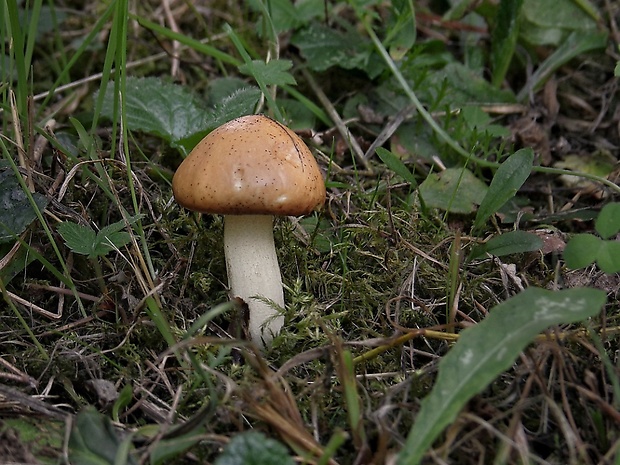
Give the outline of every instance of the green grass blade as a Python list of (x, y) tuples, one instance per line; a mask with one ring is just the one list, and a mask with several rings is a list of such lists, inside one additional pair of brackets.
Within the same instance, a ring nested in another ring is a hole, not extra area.
[(492, 84), (499, 88), (504, 80), (515, 50), (519, 33), (519, 18), (523, 0), (502, 0), (499, 5), (497, 14), (495, 27), (492, 32), (491, 43)]
[(26, 67), (27, 73), (30, 69), (31, 65), (33, 52), (37, 36), (37, 31), (39, 20), (42, 4), (42, 0), (37, 0), (33, 2), (33, 6), (29, 11), (28, 18), (29, 22), (27, 28), (28, 31), (26, 36), (24, 56), (24, 62)]
[(283, 121), (283, 117), (278, 106), (277, 105), (260, 72), (256, 69), (251, 57), (246, 50), (241, 41), (232, 28), (228, 25), (226, 25), (225, 30), (239, 53), (242, 57), (247, 70), (254, 78), (265, 98), (269, 107), (273, 112), (276, 120)]
[(421, 408), (397, 461), (398, 465), (412, 465), (420, 463), (425, 452), (446, 426), (453, 422), (461, 410), (472, 397), (481, 391), (500, 374), (511, 366), (518, 355), (540, 332), (553, 325), (576, 322), (594, 316), (600, 311), (606, 300), (605, 291), (589, 288), (577, 288), (555, 292), (537, 288), (529, 288), (516, 296), (496, 306), (482, 322), (463, 331), (457, 343), (440, 362), (438, 376), (431, 392), (422, 402)]
[(10, 28), (10, 33), (12, 42), (11, 53), (15, 66), (15, 70), (17, 74), (17, 107), (18, 111), (23, 118), (26, 114), (27, 108), (28, 86), (28, 68), (26, 63), (24, 38), (19, 20), (19, 13), (16, 0), (7, 0), (6, 7), (8, 14), (8, 20)]
[(182, 44), (191, 48), (198, 52), (212, 57), (224, 63), (225, 63), (237, 66), (243, 63), (238, 59), (212, 46), (203, 43), (197, 40), (191, 38), (183, 34), (175, 32), (141, 17), (133, 15), (129, 15), (130, 18), (135, 20), (142, 26), (171, 40), (177, 41)]

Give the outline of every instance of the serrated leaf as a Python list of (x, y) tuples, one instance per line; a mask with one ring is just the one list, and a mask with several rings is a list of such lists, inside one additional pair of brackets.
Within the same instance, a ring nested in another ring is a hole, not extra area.
[(234, 91), (229, 95), (224, 98), (215, 106), (209, 119), (209, 129), (213, 129), (235, 118), (247, 115), (252, 114), (257, 103), (260, 97), (260, 90), (256, 87), (248, 86)]
[(229, 442), (222, 453), (215, 461), (215, 465), (271, 465), (275, 464), (288, 465), (294, 465), (294, 461), (289, 454), (285, 446), (275, 440), (268, 438), (262, 433), (252, 431), (248, 431), (237, 435)]
[(318, 24), (313, 24), (307, 28), (300, 31), (292, 37), (292, 42), (300, 51), (309, 67), (315, 71), (323, 71), (336, 66), (346, 69), (360, 69), (366, 71), (370, 77), (375, 77), (384, 66), (377, 60), (371, 60), (373, 48), (368, 40), (353, 29), (343, 32)]
[(96, 233), (91, 227), (70, 222), (63, 222), (57, 226), (57, 230), (65, 242), (65, 243), (73, 252), (84, 255), (90, 256), (93, 252), (96, 240)]
[[(131, 235), (127, 232), (121, 231), (125, 226), (125, 222), (121, 220), (103, 228), (97, 233), (89, 226), (68, 222), (61, 223), (57, 228), (64, 240), (66, 245), (74, 252), (85, 255), (92, 259), (96, 257), (105, 255), (111, 251), (124, 246), (131, 241)], [(130, 225), (135, 222), (144, 215), (136, 215), (127, 219)]]
[(461, 63), (455, 62), (451, 62), (440, 70), (430, 73), (428, 77), (429, 81), (439, 83), (445, 81), (449, 84), (449, 95), (445, 98), (449, 98), (450, 104), (454, 107), (468, 105), (496, 103), (511, 103), (515, 101), (515, 97), (512, 91), (504, 89), (499, 89), (494, 86), (487, 80), (466, 66)]
[(595, 229), (603, 239), (607, 239), (617, 234), (620, 230), (620, 203), (609, 203), (602, 208), (595, 222)]
[(424, 202), (427, 206), (444, 210), (454, 213), (461, 213), (465, 214), (473, 212), (483, 199), (487, 191), (487, 186), (470, 171), (464, 168), (450, 168), (438, 173), (431, 173), (419, 187), (419, 192)]
[(126, 232), (116, 232), (104, 235), (102, 235), (100, 231), (96, 236), (91, 258), (98, 256), (103, 256), (110, 252), (126, 245), (131, 242), (131, 235)]
[(249, 63), (242, 64), (238, 68), (241, 73), (252, 76), (258, 81), (262, 80), (265, 85), (276, 85), (280, 86), (285, 85), (295, 85), (296, 81), (292, 75), (287, 71), (292, 68), (293, 63), (289, 60), (278, 59), (267, 62), (259, 60), (253, 60)]
[[(126, 91), (125, 95), (126, 115), (125, 123), (130, 130), (141, 131), (156, 135), (173, 144), (193, 134), (204, 130), (207, 125), (209, 113), (205, 108), (205, 104), (183, 87), (153, 77), (145, 78), (128, 77), (126, 81)], [(103, 115), (112, 120), (114, 109), (114, 98), (113, 85), (108, 85), (106, 92), (102, 111)]]
[[(270, 20), (276, 32), (279, 33), (294, 29), (303, 24), (303, 22), (300, 18), (297, 9), (291, 0), (271, 0), (269, 6)], [(261, 7), (258, 0), (251, 0), (247, 3), (256, 11), (261, 11)]]
[(123, 220), (113, 223), (100, 229), (98, 235), (105, 236), (118, 232), (125, 228), (127, 224), (131, 226), (144, 216), (143, 214), (139, 214), (127, 217), (127, 223)]
[[(104, 416), (91, 407), (80, 412), (76, 418), (69, 439), (69, 460), (72, 465), (114, 465), (118, 463), (125, 463), (129, 465), (137, 465), (136, 460), (121, 449), (125, 446), (118, 433), (114, 428), (108, 418)], [(125, 462), (116, 462), (122, 458)]]
[[(34, 221), (37, 216), (26, 194), (19, 183), (14, 172), (10, 169), (6, 169), (0, 172), (0, 244), (14, 239), (18, 236)], [(31, 193), (38, 210), (42, 210), (47, 206), (48, 202), (46, 197), (38, 193)]]
[(406, 166), (401, 159), (397, 157), (394, 153), (382, 147), (377, 147), (376, 152), (378, 156), (385, 165), (396, 174), (402, 177), (405, 181), (409, 182), (413, 187), (417, 186), (417, 182), (413, 174)]
[(603, 241), (598, 237), (591, 234), (577, 234), (569, 240), (563, 252), (563, 254), (566, 264), (569, 268), (576, 269), (583, 268), (593, 263), (597, 257)]
[(487, 317), (478, 324), (463, 331), (455, 345), (439, 362), (437, 379), (431, 393), (422, 400), (421, 407), (397, 461), (398, 465), (415, 465), (420, 463), (425, 453), (445, 427), (452, 423), (466, 403), (512, 365), (519, 354), (540, 332), (553, 325), (573, 323), (594, 316), (600, 311), (606, 300), (605, 291), (589, 288), (578, 288), (560, 291), (552, 291), (536, 288), (528, 288), (523, 292), (491, 309)]
[(499, 235), (491, 239), (481, 246), (474, 248), (470, 258), (472, 260), (478, 258), (486, 253), (496, 256), (503, 256), (517, 253), (521, 253), (533, 251), (541, 249), (543, 245), (542, 239), (535, 234), (519, 230), (515, 230)]
[(517, 151), (502, 163), (496, 172), (478, 210), (474, 224), (474, 229), (480, 228), (486, 220), (498, 211), (507, 201), (513, 197), (529, 176), (531, 172), (534, 156), (533, 151), (529, 148)]

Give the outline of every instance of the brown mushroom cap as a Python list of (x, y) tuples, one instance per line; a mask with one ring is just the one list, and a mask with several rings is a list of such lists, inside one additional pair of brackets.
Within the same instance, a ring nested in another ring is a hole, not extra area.
[(172, 184), (174, 196), (179, 204), (191, 210), (206, 213), (228, 214), (306, 215), (324, 204), (326, 193), (324, 183), (316, 161), (308, 148), (296, 134), (281, 124), (263, 115), (252, 115), (235, 119), (219, 127), (202, 139), (181, 164), (174, 175)]

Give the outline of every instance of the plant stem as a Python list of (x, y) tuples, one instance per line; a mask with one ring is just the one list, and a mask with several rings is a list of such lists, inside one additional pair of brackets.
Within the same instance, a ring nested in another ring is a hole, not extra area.
[[(375, 33), (367, 18), (361, 18), (361, 21), (379, 53), (407, 96), (411, 101), (420, 115), (440, 138), (459, 155), (467, 160), (470, 160), (480, 166), (491, 168), (499, 168), (500, 163), (482, 159), (468, 152), (462, 147), (445, 131), (439, 125), (428, 111), (424, 107), (413, 91), (381, 42)], [(531, 171), (542, 173), (557, 175), (563, 175), (579, 177), (600, 183), (608, 187), (620, 195), (620, 186), (609, 180), (602, 177), (587, 173), (547, 167), (538, 166), (534, 166)]]

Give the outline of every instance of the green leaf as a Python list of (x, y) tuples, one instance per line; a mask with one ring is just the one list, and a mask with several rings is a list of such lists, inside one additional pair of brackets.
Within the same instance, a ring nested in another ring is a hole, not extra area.
[(504, 79), (514, 53), (519, 33), (519, 19), (523, 0), (501, 0), (499, 5), (495, 22), (491, 37), (491, 54), (492, 76), (492, 84), (497, 87), (500, 87)]
[(482, 245), (473, 249), (470, 258), (472, 260), (480, 257), (487, 253), (498, 257), (517, 253), (521, 253), (533, 251), (541, 249), (543, 245), (543, 241), (537, 235), (525, 231), (517, 230), (499, 235), (491, 239)]
[(318, 24), (313, 24), (309, 27), (302, 30), (293, 36), (292, 44), (298, 47), (308, 66), (315, 71), (323, 71), (336, 66), (346, 69), (360, 69), (366, 71), (370, 77), (376, 77), (383, 68), (379, 60), (371, 60), (373, 48), (367, 39), (353, 29), (343, 32)]
[[(142, 131), (159, 136), (173, 145), (183, 139), (195, 133), (206, 130), (209, 113), (205, 108), (205, 104), (192, 94), (184, 87), (163, 81), (157, 78), (135, 78), (131, 77), (126, 80), (125, 102), (126, 106), (126, 124), (128, 129), (136, 131)], [(114, 97), (113, 86), (108, 85), (101, 114), (109, 119), (113, 119), (114, 103)]]
[(593, 263), (597, 257), (603, 241), (598, 237), (591, 234), (577, 234), (569, 240), (563, 252), (563, 254), (566, 264), (569, 268), (576, 269), (583, 268)]
[[(302, 25), (304, 21), (299, 16), (298, 12), (291, 0), (270, 0), (269, 7), (270, 19), (277, 33), (280, 33), (294, 29)], [(259, 12), (262, 10), (258, 0), (250, 0), (248, 3), (252, 9)]]
[(260, 97), (260, 91), (257, 87), (250, 86), (235, 91), (231, 94), (221, 100), (214, 108), (209, 123), (209, 128), (213, 129), (231, 120), (241, 116), (252, 114), (255, 107)]
[(250, 62), (239, 66), (238, 68), (241, 73), (254, 77), (257, 81), (262, 80), (267, 85), (276, 85), (280, 86), (285, 85), (296, 85), (296, 80), (288, 71), (293, 65), (292, 61), (278, 59), (267, 62), (259, 60), (253, 60)]
[(538, 68), (530, 77), (524, 88), (517, 94), (517, 100), (522, 101), (528, 97), (530, 93), (539, 90), (547, 79), (560, 67), (581, 54), (593, 50), (604, 49), (607, 43), (607, 38), (608, 34), (604, 31), (599, 32), (573, 32), (568, 37)]
[(389, 19), (389, 23), (386, 28), (387, 36), (383, 42), (385, 47), (389, 49), (389, 52), (393, 60), (398, 61), (402, 60), (408, 53), (415, 43), (417, 35), (415, 13), (415, 9), (411, 0), (396, 0), (391, 2), (391, 14)]
[(620, 203), (609, 203), (602, 208), (595, 222), (595, 228), (602, 238), (607, 239), (617, 234), (620, 230)]
[(94, 230), (88, 226), (70, 222), (63, 222), (57, 226), (57, 230), (60, 234), (68, 248), (76, 253), (89, 256), (93, 253), (97, 236)]
[[(102, 228), (97, 234), (90, 226), (67, 222), (60, 223), (57, 228), (66, 244), (73, 252), (89, 256), (91, 259), (98, 256), (102, 256), (117, 248), (123, 247), (131, 241), (131, 237), (129, 233), (120, 231), (125, 227), (125, 222), (122, 220)], [(128, 218), (129, 225), (131, 225), (144, 215), (138, 215)]]
[[(6, 169), (0, 172), (0, 243), (7, 242), (13, 240), (23, 232), (36, 218), (36, 213), (26, 194), (17, 180), (15, 172), (10, 169)], [(43, 210), (47, 206), (48, 202), (46, 197), (38, 193), (33, 193), (32, 196), (36, 205), (39, 210)]]
[(452, 107), (477, 104), (482, 105), (492, 103), (511, 103), (515, 101), (515, 97), (512, 91), (504, 89), (499, 89), (494, 86), (487, 80), (463, 64), (456, 62), (452, 62), (447, 64), (444, 68), (428, 75), (428, 81), (438, 83), (445, 81), (449, 84), (449, 95), (445, 98), (449, 98)]
[(150, 465), (165, 465), (171, 463), (172, 459), (178, 456), (191, 447), (204, 439), (204, 432), (197, 431), (169, 439), (164, 439), (154, 443), (150, 453)]
[(378, 156), (385, 165), (392, 171), (396, 174), (400, 176), (406, 181), (410, 183), (413, 187), (417, 186), (417, 182), (413, 174), (406, 166), (399, 157), (398, 157), (392, 152), (382, 147), (377, 147), (376, 152)]
[(602, 242), (597, 255), (597, 264), (603, 272), (610, 274), (616, 273), (620, 271), (620, 242), (610, 240), (602, 241)]
[(578, 288), (560, 291), (552, 291), (536, 288), (528, 288), (523, 292), (493, 308), (485, 319), (478, 324), (463, 331), (455, 345), (439, 362), (438, 375), (431, 393), (422, 400), (421, 408), (397, 461), (398, 465), (414, 465), (420, 463), (424, 454), (445, 427), (452, 423), (469, 400), (486, 387), (500, 374), (511, 367), (519, 353), (542, 331), (553, 325), (572, 323), (594, 316), (600, 311), (606, 300), (605, 291), (589, 288)]
[(222, 453), (215, 461), (215, 465), (271, 465), (275, 464), (284, 465), (294, 465), (294, 461), (289, 454), (287, 448), (283, 445), (259, 432), (249, 431), (235, 436), (224, 449)]
[(90, 258), (92, 258), (105, 255), (113, 250), (124, 246), (131, 242), (131, 235), (126, 232), (116, 232), (104, 235), (100, 231), (96, 236), (92, 253), (90, 254)]
[(477, 205), (479, 205), (487, 192), (487, 186), (481, 181), (470, 171), (464, 168), (450, 168), (438, 173), (431, 173), (420, 186), (419, 191), (420, 195), (427, 206), (444, 210), (454, 213), (470, 213), (474, 211)]
[(519, 150), (512, 155), (500, 165), (495, 174), (477, 213), (473, 228), (477, 229), (481, 227), (487, 219), (497, 212), (507, 201), (513, 197), (529, 176), (531, 172), (534, 156), (532, 149), (528, 148)]
[(528, 43), (536, 45), (550, 45), (559, 46), (571, 32), (591, 32), (596, 30), (598, 19), (600, 15), (595, 7), (586, 0), (524, 0), (522, 12), (522, 20), (521, 35)]
[(98, 412), (93, 407), (89, 407), (77, 414), (69, 439), (69, 460), (72, 465), (113, 465), (124, 462), (129, 465), (137, 465), (136, 460), (128, 454), (118, 432), (114, 428), (108, 418)]

